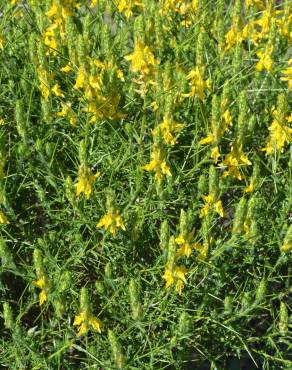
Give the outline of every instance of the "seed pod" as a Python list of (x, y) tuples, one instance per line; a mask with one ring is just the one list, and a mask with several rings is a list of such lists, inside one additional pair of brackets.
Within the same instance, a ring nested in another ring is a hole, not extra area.
[(174, 236), (171, 236), (169, 240), (168, 249), (167, 261), (168, 263), (169, 268), (171, 269), (173, 268), (175, 264), (176, 250), (176, 245)]
[(155, 14), (154, 25), (155, 23), (155, 37), (156, 41), (157, 49), (159, 53), (158, 55), (161, 55), (163, 50), (164, 42), (164, 34), (162, 21), (161, 16), (157, 11)]
[(218, 145), (221, 138), (222, 131), (220, 125), (220, 118), (221, 114), (220, 109), (220, 100), (218, 96), (214, 95), (213, 94), (212, 103), (212, 116), (211, 121), (212, 133), (214, 136), (214, 145)]
[(60, 299), (59, 298), (55, 298), (53, 302), (53, 303), (57, 317), (59, 318), (63, 318), (62, 317), (65, 311), (65, 306), (64, 302)]
[(21, 100), (17, 100), (16, 103), (15, 112), (15, 116), (17, 127), (18, 134), (20, 135), (24, 142), (26, 142), (26, 138), (27, 132), (25, 116), (23, 107), (23, 103)]
[(35, 267), (37, 277), (40, 277), (44, 275), (43, 259), (41, 251), (38, 249), (34, 249), (33, 255), (34, 265), (34, 269)]
[(112, 189), (108, 189), (106, 195), (106, 207), (107, 211), (110, 211), (116, 208), (115, 195), (115, 191)]
[(77, 53), (79, 65), (84, 65), (86, 62), (86, 58), (88, 54), (87, 45), (84, 40), (83, 35), (78, 35), (77, 42)]
[(187, 235), (188, 233), (188, 228), (189, 230), (188, 223), (188, 216), (186, 212), (182, 209), (181, 208), (180, 217), (180, 221), (179, 230), (181, 235)]
[(111, 330), (109, 328), (108, 333), (108, 337), (112, 352), (113, 358), (114, 361), (118, 369), (123, 369), (125, 365), (125, 357), (122, 352), (120, 344), (116, 337), (115, 333)]
[(201, 174), (198, 181), (198, 195), (199, 197), (207, 193), (208, 189), (208, 184), (207, 179), (205, 175), (206, 174)]
[(41, 99), (41, 105), (43, 117), (44, 121), (49, 124), (52, 122), (52, 116), (53, 118), (51, 106), (50, 102), (43, 99)]
[(196, 65), (200, 68), (204, 67), (205, 63), (205, 59), (206, 41), (206, 33), (204, 29), (199, 30), (201, 31), (198, 36), (196, 51)]
[(232, 296), (226, 296), (224, 300), (224, 313), (227, 314), (231, 314), (233, 307), (233, 301)]
[(288, 111), (288, 103), (285, 94), (279, 94), (277, 100), (277, 119), (280, 123), (284, 122)]
[(232, 14), (233, 20), (236, 19), (241, 16), (242, 12), (242, 0), (235, 0), (235, 5), (234, 3)]
[(237, 134), (238, 142), (244, 145), (244, 140), (246, 136), (246, 131), (247, 111), (247, 103), (246, 92), (244, 91), (242, 91), (239, 96), (239, 104), (238, 102), (239, 108), (239, 113), (237, 131), (238, 131)]
[(181, 336), (187, 335), (190, 332), (191, 328), (191, 319), (190, 314), (184, 311), (180, 314), (178, 326), (178, 334)]
[(79, 144), (79, 162), (82, 164), (86, 165), (87, 163), (87, 144), (85, 140), (81, 140)]
[(111, 264), (109, 261), (105, 266), (104, 272), (105, 276), (107, 279), (111, 279), (112, 277), (112, 269)]
[(137, 320), (140, 317), (141, 313), (141, 305), (139, 295), (138, 287), (134, 279), (131, 279), (129, 283), (129, 295), (131, 308), (132, 312), (132, 316), (133, 320)]
[(238, 235), (238, 234), (242, 233), (247, 209), (247, 202), (245, 198), (243, 197), (242, 197), (236, 207), (235, 215), (234, 216), (233, 223), (232, 236)]
[(10, 306), (9, 303), (5, 302), (3, 304), (3, 310), (4, 326), (8, 329), (12, 330), (14, 327), (14, 323), (12, 311)]
[(105, 287), (103, 282), (101, 281), (96, 281), (95, 284), (96, 291), (100, 294), (104, 294), (105, 290)]
[(285, 336), (288, 332), (288, 323), (289, 319), (288, 310), (286, 304), (283, 302), (281, 302), (280, 305), (279, 324), (279, 330), (281, 335)]
[(241, 71), (242, 67), (243, 54), (242, 50), (242, 46), (239, 44), (238, 44), (234, 47), (234, 51), (232, 59), (233, 74), (236, 75)]
[(267, 288), (266, 285), (266, 280), (264, 279), (262, 279), (256, 291), (256, 295), (255, 300), (256, 303), (260, 303), (265, 297)]
[(219, 191), (219, 184), (218, 175), (216, 169), (212, 164), (209, 169), (209, 194), (213, 196), (214, 200), (217, 200)]
[(13, 264), (14, 264), (12, 255), (9, 250), (6, 244), (6, 241), (2, 238), (4, 237), (0, 236), (0, 254), (2, 266), (7, 266)]
[(65, 181), (65, 191), (66, 197), (71, 204), (73, 204), (75, 201), (75, 193), (73, 189), (73, 182), (70, 176), (67, 176), (66, 180)]
[(70, 271), (64, 271), (61, 275), (59, 287), (58, 287), (60, 292), (64, 292), (65, 291), (70, 287), (72, 281), (72, 277)]
[(292, 250), (292, 225), (290, 225), (286, 233), (283, 243), (280, 248), (281, 252), (285, 252), (286, 253)]
[(83, 312), (89, 313), (90, 309), (88, 293), (88, 290), (84, 287), (82, 287), (80, 293), (80, 311)]
[(68, 50), (69, 58), (72, 63), (76, 65), (77, 63), (77, 53), (76, 42), (73, 42), (76, 40), (78, 33), (75, 25), (72, 19), (72, 17), (65, 17), (65, 30), (66, 36), (65, 40), (67, 41), (67, 46)]
[(164, 220), (161, 225), (160, 234), (160, 248), (162, 249), (166, 249), (168, 245), (169, 239), (169, 228), (168, 221), (166, 220)]
[(134, 37), (135, 43), (139, 40), (143, 42), (145, 42), (145, 29), (146, 29), (143, 16), (142, 17), (142, 14), (135, 18), (134, 25)]

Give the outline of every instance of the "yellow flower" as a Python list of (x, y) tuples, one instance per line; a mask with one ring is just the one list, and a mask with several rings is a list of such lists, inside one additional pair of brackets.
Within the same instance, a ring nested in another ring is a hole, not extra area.
[(217, 163), (220, 156), (221, 156), (219, 150), (218, 146), (214, 146), (216, 147), (212, 148), (211, 153), (211, 158), (215, 161), (213, 162)]
[(205, 260), (207, 257), (208, 250), (208, 246), (207, 243), (204, 243), (203, 245), (199, 243), (195, 243), (195, 248), (199, 253), (198, 258), (201, 260)]
[(68, 63), (67, 65), (61, 68), (60, 71), (65, 72), (63, 73), (68, 73), (74, 70), (73, 69)]
[(256, 65), (256, 70), (259, 71), (268, 70), (266, 71), (271, 72), (272, 70), (273, 61), (272, 60), (271, 55), (273, 48), (269, 47), (271, 48), (268, 48), (264, 51), (259, 51), (255, 54), (259, 57), (259, 60)]
[(96, 178), (100, 176), (100, 171), (95, 174), (92, 173), (91, 169), (84, 164), (79, 165), (78, 176), (78, 181), (76, 185), (76, 195), (78, 196), (83, 192), (87, 200), (90, 197), (93, 189), (93, 185), (96, 179)]
[(288, 89), (292, 89), (292, 60), (291, 58), (288, 62), (288, 65), (291, 65), (286, 69), (281, 72), (286, 76), (280, 78), (283, 81), (287, 81), (288, 85)]
[(155, 59), (154, 55), (149, 47), (144, 45), (144, 43), (140, 40), (139, 40), (135, 42), (134, 52), (132, 54), (125, 56), (126, 60), (131, 62), (131, 68), (133, 72), (140, 72), (142, 76), (150, 76), (152, 75), (154, 71), (154, 67), (160, 63), (159, 61)]
[(262, 148), (262, 151), (265, 151), (267, 156), (268, 155), (273, 154), (275, 150), (278, 151), (283, 151), (284, 148), (286, 143), (291, 143), (292, 137), (292, 128), (291, 128), (285, 124), (286, 122), (285, 121), (289, 122), (291, 116), (286, 118), (284, 122), (282, 122), (276, 109), (273, 112), (274, 117), (275, 117), (271, 124), (269, 128), (270, 133), (267, 142), (266, 147)]
[(141, 8), (144, 8), (144, 6), (142, 2), (141, 1), (133, 0), (118, 0), (117, 3), (118, 11), (125, 14), (126, 18), (129, 19), (132, 15), (133, 14), (132, 9), (135, 6), (137, 6)]
[(0, 224), (9, 224), (9, 222), (6, 216), (3, 211), (0, 210)]
[(186, 276), (187, 270), (184, 266), (178, 266), (176, 265), (172, 267), (168, 264), (165, 269), (164, 273), (163, 278), (166, 282), (165, 287), (168, 288), (172, 285), (175, 284), (176, 290), (180, 295), (182, 294), (182, 290), (186, 281), (185, 274)]
[(163, 149), (156, 146), (154, 146), (152, 151), (151, 154), (151, 159), (150, 163), (143, 166), (143, 169), (147, 171), (155, 171), (155, 178), (159, 183), (161, 180), (163, 175), (170, 176), (171, 176), (171, 174), (169, 166), (167, 166), (165, 159), (166, 159), (166, 155)]
[(203, 207), (201, 208), (199, 216), (202, 218), (202, 217), (206, 217), (210, 211), (214, 208), (217, 213), (222, 217), (224, 217), (224, 212), (221, 200), (215, 200), (213, 195), (211, 194), (210, 194), (206, 196), (202, 196), (204, 200), (205, 203)]
[(0, 49), (3, 49), (4, 47), (4, 40), (2, 36), (0, 34)]
[(86, 87), (87, 79), (87, 75), (85, 70), (84, 67), (80, 67), (78, 71), (77, 79), (76, 80), (75, 84), (73, 88), (76, 89), (82, 89)]
[(251, 165), (251, 163), (243, 152), (242, 149), (242, 145), (238, 145), (236, 142), (235, 144), (231, 149), (230, 153), (228, 153), (223, 161), (222, 165), (227, 167), (229, 169), (228, 170), (224, 172), (223, 177), (225, 177), (229, 176), (237, 178), (238, 180), (242, 180), (244, 178), (242, 174), (240, 173), (239, 168), (240, 167), (244, 165)]
[(41, 291), (39, 295), (39, 301), (40, 307), (47, 299), (47, 292), (49, 288), (49, 285), (45, 276), (44, 275), (40, 277), (39, 278), (39, 279), (35, 281), (33, 281), (33, 285), (34, 285), (40, 289), (41, 289)]
[(71, 107), (71, 103), (70, 102), (66, 102), (66, 103), (61, 102), (62, 109), (60, 110), (62, 111), (57, 112), (57, 116), (62, 117), (64, 117), (68, 118), (71, 125), (75, 126), (77, 122), (77, 117), (75, 113)]
[(77, 336), (81, 336), (85, 334), (87, 332), (89, 325), (92, 326), (93, 329), (99, 333), (101, 333), (102, 324), (100, 320), (94, 316), (90, 315), (87, 311), (83, 311), (78, 315), (76, 316), (72, 325), (79, 326), (79, 328)]
[(200, 140), (199, 143), (201, 145), (203, 145), (211, 143), (214, 141), (214, 137), (213, 134), (209, 134), (208, 136)]
[(251, 179), (250, 183), (244, 190), (245, 193), (253, 192), (255, 187), (254, 185), (254, 181), (255, 180)]
[(264, 10), (265, 9), (265, 5), (263, 0), (245, 0), (245, 7), (247, 8), (254, 5), (260, 10)]
[(192, 249), (196, 247), (196, 243), (191, 243), (192, 240), (194, 236), (194, 229), (193, 231), (186, 235), (184, 235), (180, 234), (176, 239), (175, 237), (175, 242), (181, 247), (177, 250), (176, 255), (178, 257), (184, 255), (188, 256), (189, 258), (192, 252)]
[(237, 17), (236, 16), (233, 20), (232, 26), (226, 34), (225, 37), (226, 42), (226, 46), (225, 50), (227, 51), (233, 47), (235, 45), (241, 43), (243, 39), (243, 35), (242, 34), (239, 30), (239, 18)]
[(56, 96), (60, 97), (64, 97), (64, 94), (63, 94), (59, 84), (55, 84), (52, 89), (52, 91)]
[(110, 233), (114, 235), (115, 235), (118, 229), (119, 228), (120, 228), (125, 231), (126, 229), (123, 223), (123, 221), (120, 214), (118, 210), (111, 210), (104, 215), (97, 224), (96, 226), (97, 228), (104, 227), (105, 230), (109, 229)]
[(180, 131), (184, 126), (183, 124), (178, 123), (167, 116), (169, 115), (165, 115), (162, 123), (161, 123), (155, 128), (153, 132), (154, 136), (156, 136), (160, 133), (161, 133), (163, 137), (166, 144), (173, 145), (176, 143), (174, 135), (176, 131)]
[(90, 8), (91, 7), (92, 8), (97, 5), (98, 0), (91, 0)]
[(186, 78), (189, 82), (190, 88), (191, 86), (191, 91), (187, 94), (183, 94), (184, 97), (192, 97), (197, 96), (203, 101), (205, 97), (205, 89), (211, 90), (211, 84), (209, 80), (204, 80), (203, 77), (203, 71), (199, 71), (201, 70), (197, 67), (196, 68), (190, 71)]

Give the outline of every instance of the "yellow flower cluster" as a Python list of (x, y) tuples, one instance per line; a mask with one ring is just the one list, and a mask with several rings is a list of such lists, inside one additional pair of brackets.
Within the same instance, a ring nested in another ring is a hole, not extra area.
[(78, 181), (76, 185), (76, 195), (79, 196), (82, 192), (88, 200), (91, 195), (94, 183), (96, 179), (96, 178), (100, 176), (100, 171), (95, 174), (92, 173), (91, 169), (84, 164), (79, 165), (78, 176)]
[(159, 184), (164, 176), (162, 175), (171, 176), (171, 172), (169, 167), (166, 162), (166, 153), (164, 149), (155, 144), (154, 144), (152, 148), (151, 155), (151, 159), (150, 163), (143, 166), (143, 169), (147, 171), (155, 171), (155, 180), (157, 180)]
[(283, 151), (286, 143), (291, 143), (292, 139), (292, 128), (286, 124), (292, 122), (292, 113), (290, 116), (282, 118), (282, 117), (276, 109), (273, 109), (273, 113), (274, 119), (271, 124), (269, 128), (270, 133), (265, 147), (261, 149), (266, 152), (266, 155), (270, 155), (277, 151)]
[(96, 317), (91, 315), (86, 311), (81, 311), (75, 318), (73, 324), (74, 325), (79, 327), (77, 336), (81, 336), (85, 334), (87, 331), (89, 326), (90, 326), (99, 333), (101, 333), (102, 324), (100, 320)]
[(112, 235), (115, 235), (118, 229), (121, 228), (122, 230), (126, 230), (121, 216), (118, 210), (112, 209), (103, 216), (97, 224), (96, 227), (99, 228), (104, 227), (105, 230), (109, 230)]

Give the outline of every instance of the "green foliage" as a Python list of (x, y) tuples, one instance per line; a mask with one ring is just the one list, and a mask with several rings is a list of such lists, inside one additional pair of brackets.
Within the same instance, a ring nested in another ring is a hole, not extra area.
[(291, 242), (291, 127), (291, 67), (288, 62), (291, 45), (291, 5), (289, 1), (152, 1), (48, 1), (44, 0), (0, 1), (0, 312), (0, 367), (12, 369), (257, 369), (291, 369)]

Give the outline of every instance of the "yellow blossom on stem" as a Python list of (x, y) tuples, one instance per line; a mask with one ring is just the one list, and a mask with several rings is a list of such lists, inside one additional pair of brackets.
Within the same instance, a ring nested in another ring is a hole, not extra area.
[(197, 249), (199, 243), (196, 242), (192, 243), (192, 241), (194, 237), (194, 230), (192, 231), (186, 235), (184, 235), (180, 234), (177, 238), (175, 238), (176, 245), (177, 244), (181, 247), (177, 250), (176, 254), (176, 258), (177, 257), (184, 255), (188, 257), (190, 257), (191, 254), (193, 249)]
[(0, 34), (0, 49), (3, 49), (4, 47), (4, 40), (2, 36)]
[(47, 293), (49, 289), (49, 284), (47, 280), (46, 276), (43, 275), (38, 278), (38, 280), (34, 281), (33, 280), (33, 285), (34, 285), (40, 289), (41, 289), (41, 291), (39, 295), (39, 301), (40, 307), (47, 299)]
[(132, 8), (135, 6), (139, 7), (143, 9), (144, 7), (144, 5), (142, 1), (132, 0), (117, 0), (116, 3), (118, 10), (120, 13), (124, 13), (127, 19), (128, 19), (131, 17), (133, 13)]
[(131, 62), (131, 68), (133, 72), (138, 72), (143, 76), (149, 76), (153, 75), (154, 71), (154, 67), (160, 63), (159, 61), (155, 59), (154, 55), (149, 47), (144, 45), (144, 44), (141, 40), (137, 40), (135, 43), (134, 51), (132, 54), (125, 56), (126, 60)]
[(151, 153), (151, 159), (150, 163), (143, 166), (143, 169), (147, 171), (155, 171), (155, 178), (159, 183), (164, 175), (169, 176), (171, 176), (170, 168), (169, 167), (166, 163), (166, 154), (162, 147), (161, 149), (156, 145), (155, 144)]
[(175, 288), (177, 292), (181, 295), (185, 282), (186, 284), (186, 280), (185, 276), (187, 272), (187, 270), (184, 266), (180, 266), (176, 265), (175, 266), (171, 266), (168, 264), (165, 269), (164, 273), (163, 278), (166, 282), (165, 287), (168, 288), (174, 284), (175, 284)]
[(61, 117), (65, 117), (68, 118), (71, 125), (75, 126), (77, 122), (77, 116), (71, 107), (71, 103), (70, 102), (66, 102), (66, 103), (61, 102), (62, 109), (60, 110), (62, 111), (57, 112), (57, 116)]
[(92, 173), (91, 169), (84, 164), (79, 165), (78, 176), (78, 180), (76, 186), (76, 195), (79, 196), (82, 192), (88, 200), (91, 195), (93, 189), (93, 185), (96, 179), (96, 178), (100, 176), (100, 171), (95, 174)]
[(65, 73), (69, 73), (69, 72), (73, 71), (73, 69), (68, 63), (67, 65), (61, 68), (60, 71)]
[(273, 49), (272, 47), (268, 47), (270, 48), (265, 48), (267, 49), (263, 51), (259, 51), (255, 54), (259, 57), (259, 60), (256, 65), (256, 70), (259, 71), (268, 70), (266, 71), (271, 72), (273, 63), (271, 56)]
[(267, 142), (266, 147), (262, 148), (262, 151), (266, 151), (266, 155), (274, 154), (274, 151), (283, 151), (286, 143), (291, 143), (292, 137), (292, 128), (286, 125), (286, 121), (289, 122), (291, 116), (287, 117), (284, 121), (280, 119), (279, 114), (276, 109), (273, 112), (274, 117), (275, 117), (271, 124), (269, 128), (270, 133)]
[(115, 235), (118, 229), (120, 228), (125, 231), (126, 229), (123, 222), (122, 218), (118, 210), (112, 209), (112, 210), (106, 213), (100, 220), (95, 227), (99, 228), (104, 227), (105, 230), (109, 230), (111, 234)]
[(205, 89), (211, 90), (211, 84), (209, 80), (204, 80), (203, 75), (203, 71), (198, 68), (200, 67), (196, 67), (196, 68), (190, 71), (186, 78), (189, 82), (189, 83), (191, 90), (188, 94), (183, 94), (184, 97), (192, 97), (197, 96), (203, 101), (205, 97)]
[(91, 315), (87, 312), (85, 311), (81, 311), (79, 315), (76, 316), (72, 325), (79, 326), (79, 330), (78, 331), (77, 336), (81, 336), (85, 334), (90, 326), (96, 331), (101, 334), (102, 325), (101, 321), (96, 317)]
[(175, 132), (182, 130), (184, 126), (183, 124), (178, 123), (172, 119), (167, 115), (165, 115), (162, 123), (160, 123), (154, 130), (152, 135), (157, 136), (160, 132), (166, 144), (173, 145), (176, 143), (175, 138), (174, 136)]
[(289, 67), (288, 68), (283, 70), (282, 73), (285, 76), (281, 78), (282, 81), (286, 81), (288, 84), (288, 89), (292, 89), (292, 57), (288, 62)]
[(9, 222), (6, 216), (3, 211), (0, 210), (0, 224), (9, 224)]
[(55, 84), (52, 89), (52, 92), (58, 97), (64, 97), (64, 95), (61, 89), (59, 84)]
[(215, 200), (214, 196), (211, 194), (210, 194), (206, 196), (202, 196), (204, 200), (205, 203), (203, 207), (201, 208), (199, 216), (202, 218), (202, 217), (206, 217), (209, 213), (210, 211), (214, 209), (221, 217), (224, 217), (224, 212), (222, 202), (221, 200)]
[(242, 145), (240, 143), (240, 145), (236, 143), (235, 144), (231, 149), (230, 153), (228, 153), (223, 161), (222, 166), (226, 166), (228, 169), (224, 172), (223, 177), (225, 177), (229, 176), (237, 178), (238, 180), (242, 180), (244, 178), (240, 171), (239, 172), (239, 168), (245, 165), (251, 165), (251, 162), (249, 161), (247, 156), (243, 153), (242, 149)]

